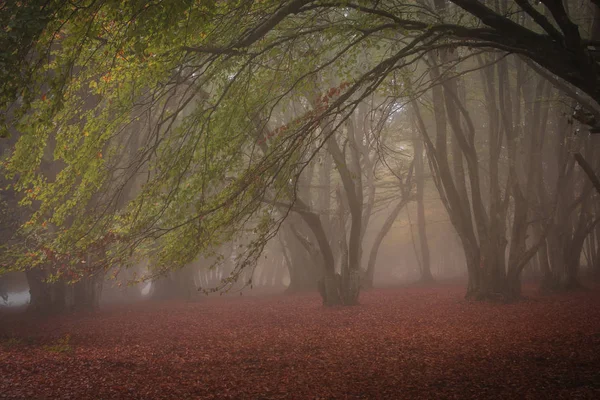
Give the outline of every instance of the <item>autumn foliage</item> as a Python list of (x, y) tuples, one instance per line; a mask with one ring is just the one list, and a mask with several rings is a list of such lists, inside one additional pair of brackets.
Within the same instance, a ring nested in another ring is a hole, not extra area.
[(37, 322), (15, 315), (4, 315), (0, 321), (0, 398), (21, 399), (43, 398), (64, 399), (178, 399), (195, 398), (218, 399), (432, 399), (451, 398), (544, 399), (585, 399), (600, 398), (600, 292), (596, 289), (569, 295), (542, 296), (530, 290), (527, 300), (512, 304), (473, 303), (462, 300), (462, 286), (441, 286), (434, 288), (385, 289), (363, 293), (359, 307), (323, 308), (317, 295), (216, 298), (196, 302), (152, 303), (106, 308), (97, 313), (60, 316)]

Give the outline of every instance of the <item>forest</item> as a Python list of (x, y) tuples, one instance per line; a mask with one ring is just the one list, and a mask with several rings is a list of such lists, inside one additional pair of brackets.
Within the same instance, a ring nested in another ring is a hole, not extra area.
[(591, 399), (600, 397), (600, 92), (600, 0), (63, 0), (0, 0), (0, 398), (15, 399), (408, 399), (455, 398)]

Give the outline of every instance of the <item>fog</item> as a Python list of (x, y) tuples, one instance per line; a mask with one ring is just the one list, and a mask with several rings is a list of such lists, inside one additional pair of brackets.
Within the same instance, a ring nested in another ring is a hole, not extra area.
[(600, 58), (600, 4), (594, 2), (441, 0), (328, 2), (311, 0), (243, 1), (0, 2), (0, 310), (0, 398), (206, 399), (597, 398), (600, 394)]

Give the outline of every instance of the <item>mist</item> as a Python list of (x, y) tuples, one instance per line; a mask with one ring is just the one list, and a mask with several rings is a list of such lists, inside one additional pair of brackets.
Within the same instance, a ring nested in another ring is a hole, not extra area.
[(169, 1), (9, 2), (0, 6), (0, 271), (0, 398), (34, 399), (226, 399), (599, 398), (600, 389), (600, 72), (598, 53), (600, 12), (597, 2), (439, 0), (331, 2), (308, 0), (222, 2)]

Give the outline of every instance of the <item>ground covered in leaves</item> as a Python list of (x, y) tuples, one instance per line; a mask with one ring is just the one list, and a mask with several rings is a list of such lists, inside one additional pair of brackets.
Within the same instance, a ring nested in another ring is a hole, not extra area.
[(585, 399), (600, 398), (600, 290), (596, 289), (570, 294), (544, 296), (533, 293), (524, 301), (512, 304), (471, 303), (462, 299), (463, 288), (458, 286), (439, 286), (428, 288), (379, 289), (361, 294), (361, 306), (325, 309), (316, 295), (222, 298), (196, 302), (147, 303), (107, 308), (92, 314), (79, 314), (50, 318), (40, 322), (13, 315), (0, 316), (0, 398), (19, 399), (228, 399), (426, 399), (457, 398), (540, 399), (544, 398)]

